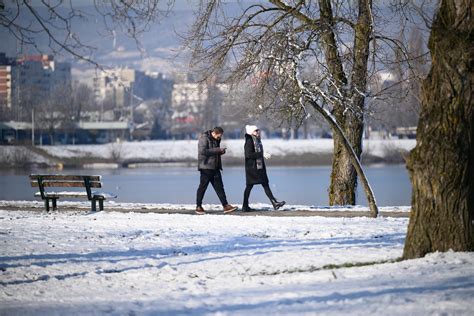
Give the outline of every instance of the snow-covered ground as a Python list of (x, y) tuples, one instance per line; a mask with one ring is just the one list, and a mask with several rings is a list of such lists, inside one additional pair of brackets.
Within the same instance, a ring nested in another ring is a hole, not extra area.
[[(86, 145), (44, 146), (42, 148), (52, 155), (61, 158), (95, 157), (108, 159), (114, 155), (119, 156), (121, 160), (128, 159), (139, 159), (165, 161), (174, 160), (192, 160), (196, 159), (197, 153), (197, 140), (181, 140), (179, 141), (154, 141), (132, 142), (117, 143), (101, 145)], [(266, 139), (263, 143), (266, 151), (277, 157), (284, 157), (290, 155), (315, 154), (328, 154), (332, 153), (333, 147), (333, 139), (292, 140), (272, 139)], [(416, 144), (416, 140), (364, 140), (364, 152), (374, 156), (383, 157), (395, 151), (410, 151)], [(227, 156), (238, 158), (243, 157), (243, 150), (244, 140), (227, 140), (223, 139), (221, 146), (228, 148)]]
[[(267, 315), (271, 314), (378, 315), (473, 315), (474, 275), (474, 253), (435, 253), (421, 259), (399, 262), (391, 262), (401, 256), (408, 220), (404, 218), (389, 218), (261, 217), (220, 216), (210, 215), (199, 216), (171, 214), (102, 212), (93, 214), (75, 211), (50, 213), (21, 211), (0, 211), (0, 314), (61, 315), (81, 314), (148, 315), (164, 314)], [(383, 263), (358, 267), (342, 267), (347, 264), (365, 263), (387, 261)]]

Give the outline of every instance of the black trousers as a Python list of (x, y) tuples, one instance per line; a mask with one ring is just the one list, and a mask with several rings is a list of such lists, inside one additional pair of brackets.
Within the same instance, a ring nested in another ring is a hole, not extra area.
[[(243, 207), (248, 207), (249, 203), (249, 198), (253, 185), (247, 185), (244, 192), (244, 196)], [(268, 183), (264, 183), (266, 184), (262, 184), (262, 185), (267, 196), (270, 200), (271, 201), (272, 201), (276, 200), (270, 188)]]
[(197, 191), (197, 198), (196, 202), (197, 206), (202, 206), (202, 202), (209, 183), (211, 183), (214, 189), (218, 196), (218, 197), (222, 204), (224, 206), (228, 204), (225, 192), (221, 174), (220, 170), (200, 170), (200, 184)]

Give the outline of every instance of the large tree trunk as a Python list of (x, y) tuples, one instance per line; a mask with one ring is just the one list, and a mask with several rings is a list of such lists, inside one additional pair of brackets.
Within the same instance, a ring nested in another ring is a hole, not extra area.
[[(337, 104), (334, 108), (334, 115), (339, 125), (343, 127), (344, 132), (351, 144), (359, 161), (362, 153), (362, 141), (364, 125), (364, 115), (363, 117), (365, 99), (364, 92), (365, 94), (367, 83), (367, 67), (369, 51), (370, 36), (372, 32), (372, 0), (359, 0), (358, 6), (359, 10), (357, 23), (355, 25), (354, 35), (353, 66), (351, 78), (351, 86), (349, 99), (351, 104)], [(334, 146), (333, 160), (331, 178), (331, 184), (329, 190), (329, 205), (354, 205), (356, 202), (357, 178), (357, 173), (351, 160), (351, 153), (345, 150), (343, 141), (333, 128)]]
[(435, 251), (446, 251), (450, 249), (457, 251), (474, 251), (474, 107), (472, 97), (474, 54), (473, 38), (474, 24), (472, 17), (473, 4), (471, 0), (443, 0), (433, 24), (429, 45), (432, 56), (432, 67), (430, 73), (423, 83), (422, 94), (422, 109), (417, 131), (417, 145), (411, 153), (407, 164), (413, 187), (412, 208), (404, 252), (404, 258), (416, 258)]
[(369, 207), (370, 211), (372, 217), (378, 217), (378, 209), (373, 191), (372, 190), (363, 170), (360, 162), (348, 138), (338, 124), (333, 116), (315, 102), (310, 102), (314, 109), (322, 115), (329, 124), (338, 138), (341, 139), (344, 149), (348, 154), (349, 159), (355, 171), (360, 178), (365, 192)]
[[(347, 151), (344, 147), (343, 139), (338, 134), (333, 127), (333, 138), (334, 148), (332, 160), (331, 182), (329, 189), (329, 205), (356, 205), (357, 176), (356, 171), (351, 160), (351, 153)], [(336, 120), (342, 128), (356, 155), (358, 160), (360, 160), (362, 148), (363, 121), (353, 118), (349, 119), (346, 112), (346, 117), (341, 118), (341, 115), (335, 114)]]
[[(334, 147), (332, 165), (331, 180), (329, 190), (329, 205), (342, 205), (355, 204), (355, 197), (357, 178), (353, 167), (349, 158), (350, 153), (345, 150), (342, 138), (338, 135), (337, 131), (333, 129), (333, 139)], [(338, 52), (334, 32), (334, 25), (332, 9), (330, 0), (320, 0), (319, 2), (322, 25), (322, 32), (321, 37), (329, 71), (332, 77), (334, 85), (330, 90), (333, 95), (337, 95), (338, 90), (342, 92), (347, 84), (347, 79), (344, 72), (341, 59)], [(360, 157), (361, 148), (356, 146), (358, 144), (353, 142), (354, 138), (351, 132), (347, 133), (346, 114), (345, 108), (347, 105), (336, 101), (333, 105), (333, 114), (338, 125), (343, 129), (349, 140), (356, 154)]]

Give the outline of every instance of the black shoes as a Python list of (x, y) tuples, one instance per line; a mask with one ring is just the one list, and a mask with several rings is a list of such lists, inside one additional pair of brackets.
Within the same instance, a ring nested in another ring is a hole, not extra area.
[(276, 200), (271, 200), (271, 204), (272, 203), (274, 209), (277, 210), (286, 204), (286, 202), (284, 201), (279, 202)]
[[(277, 210), (284, 206), (287, 203), (284, 201), (279, 202), (276, 200), (271, 200), (271, 202), (273, 206), (274, 210)], [(254, 212), (258, 210), (253, 209), (248, 206), (243, 205), (241, 210), (243, 211), (241, 212)]]
[(256, 210), (251, 208), (248, 206), (243, 206), (242, 208), (242, 212), (255, 212)]

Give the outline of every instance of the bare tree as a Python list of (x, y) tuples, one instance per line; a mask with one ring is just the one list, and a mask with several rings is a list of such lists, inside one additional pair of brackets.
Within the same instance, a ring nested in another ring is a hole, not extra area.
[[(429, 57), (421, 31), (416, 26), (412, 26), (405, 30), (402, 29), (397, 40), (400, 43), (407, 43), (405, 48), (395, 47), (393, 54), (393, 61), (387, 64), (387, 72), (383, 73), (386, 78), (374, 76), (369, 83), (369, 91), (379, 91), (376, 98), (370, 98), (367, 107), (370, 121), (369, 125), (375, 129), (395, 132), (397, 127), (409, 127), (416, 126), (418, 121), (421, 104), (419, 96), (420, 94), (421, 80), (428, 74)], [(404, 33), (410, 34), (407, 39)]]
[[(78, 5), (77, 1), (59, 0), (50, 1), (12, 0), (3, 0), (0, 9), (0, 25), (8, 29), (11, 35), (19, 41), (20, 45), (32, 47), (40, 53), (44, 53), (44, 49), (39, 42), (39, 38), (45, 38), (48, 45), (48, 53), (65, 53), (95, 65), (99, 66), (92, 56), (96, 48), (88, 44), (74, 32), (73, 26), (76, 21), (89, 19), (90, 15)], [(170, 0), (149, 0), (131, 1), (113, 0), (109, 1), (101, 0), (92, 0), (95, 10), (101, 18), (105, 32), (112, 34), (120, 32), (135, 40), (137, 47), (141, 49), (139, 38), (142, 33), (147, 31), (154, 22), (168, 13), (174, 2)], [(24, 19), (25, 15), (29, 18)]]
[(6, 106), (0, 106), (0, 121), (8, 121), (13, 119), (13, 114), (11, 108), (10, 108)]
[(428, 77), (424, 80), (422, 88), (422, 109), (417, 132), (417, 145), (411, 153), (407, 164), (413, 187), (412, 208), (404, 252), (404, 259), (421, 257), (430, 252), (451, 250), (460, 251), (474, 251), (474, 111), (473, 96), (474, 74), (473, 68), (474, 54), (474, 43), (472, 39), (474, 28), (472, 19), (473, 3), (468, 0), (442, 0), (432, 27), (429, 45), (432, 57), (432, 65)]
[(73, 105), (75, 113), (75, 116), (78, 120), (81, 116), (81, 112), (87, 110), (97, 110), (97, 106), (94, 95), (94, 92), (92, 88), (86, 84), (77, 82), (74, 82), (72, 87)]
[[(369, 94), (367, 84), (370, 77), (378, 71), (377, 64), (383, 51), (398, 48), (405, 49), (404, 45), (395, 39), (383, 35), (374, 28), (375, 16), (371, 0), (361, 0), (353, 2), (321, 0), (317, 1), (286, 1), (270, 0), (245, 6), (238, 16), (227, 16), (221, 1), (201, 1), (199, 14), (188, 41), (194, 52), (193, 64), (202, 66), (200, 70), (206, 79), (227, 66), (227, 83), (253, 85), (256, 105), (264, 111), (271, 111), (298, 126), (311, 115), (311, 109), (323, 116), (334, 130), (334, 150), (329, 199), (331, 205), (355, 204), (357, 173), (362, 174), (359, 161), (362, 150), (362, 140), (366, 98)], [(365, 187), (374, 214), (376, 214), (375, 200), (367, 183)], [(369, 67), (369, 55), (378, 60)]]
[(166, 139), (170, 137), (169, 132), (171, 128), (171, 119), (172, 111), (171, 113), (170, 105), (166, 102), (162, 102), (161, 100), (157, 100), (152, 102), (152, 109), (153, 123), (152, 130), (150, 135), (152, 139)]
[(54, 89), (39, 105), (35, 117), (36, 125), (38, 126), (49, 135), (51, 145), (53, 145), (55, 141), (55, 135), (57, 130), (71, 131), (76, 123), (75, 117), (76, 112), (73, 106), (73, 100), (71, 86), (66, 84), (57, 86)]
[(84, 112), (88, 110), (97, 110), (97, 107), (94, 96), (94, 91), (87, 85), (83, 83), (74, 82), (72, 86), (71, 105), (69, 109), (70, 113), (70, 121), (67, 126), (68, 132), (72, 133), (72, 143), (75, 144), (76, 138), (76, 132), (78, 125), (78, 123), (82, 120)]

